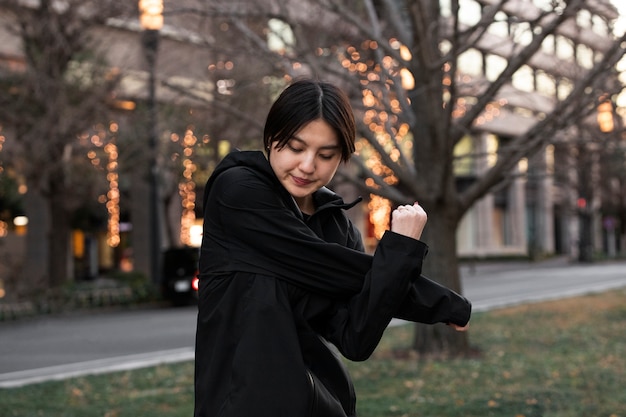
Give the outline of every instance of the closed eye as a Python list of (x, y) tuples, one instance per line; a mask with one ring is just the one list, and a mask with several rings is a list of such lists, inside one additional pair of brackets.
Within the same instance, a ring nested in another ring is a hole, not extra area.
[(295, 153), (298, 153), (304, 151), (304, 149), (295, 147), (288, 143), (287, 146), (289, 150)]

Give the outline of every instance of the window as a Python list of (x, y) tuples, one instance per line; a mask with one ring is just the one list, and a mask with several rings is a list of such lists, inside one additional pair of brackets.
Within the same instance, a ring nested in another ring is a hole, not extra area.
[(557, 96), (559, 100), (563, 100), (568, 96), (570, 95), (573, 89), (573, 85), (572, 84), (569, 80), (562, 78), (559, 82), (557, 89), (558, 93), (557, 92)]
[(459, 18), (462, 23), (472, 26), (477, 24), (480, 20), (482, 16), (482, 11), (479, 3), (474, 0), (461, 0), (459, 3)]
[(581, 67), (589, 69), (593, 67), (594, 61), (594, 53), (592, 49), (587, 46), (579, 43), (576, 47), (577, 62)]
[(512, 34), (516, 44), (527, 46), (532, 42), (533, 38), (533, 32), (530, 23), (524, 22), (516, 23), (512, 26)]
[(495, 81), (497, 78), (507, 66), (508, 62), (505, 58), (493, 55), (488, 55), (486, 59), (486, 65), (485, 72), (486, 78), (490, 81)]
[(571, 60), (574, 56), (574, 46), (572, 41), (562, 36), (557, 36), (556, 41), (556, 57), (565, 60)]
[(475, 158), (474, 153), (474, 147), (473, 140), (471, 136), (466, 135), (454, 148), (454, 168), (455, 176), (460, 177), (475, 177), (474, 166), (474, 162)]
[(494, 22), (490, 25), (488, 31), (492, 34), (505, 39), (510, 37), (510, 32), (509, 27), (508, 18), (506, 14), (502, 12), (498, 12), (495, 16)]
[(498, 157), (499, 140), (497, 136), (493, 134), (488, 134), (486, 137), (487, 166), (492, 167), (496, 164)]
[(534, 81), (534, 73), (531, 67), (524, 65), (517, 71), (515, 73), (512, 78), (512, 85), (517, 89), (522, 91), (531, 92), (535, 90)]
[[(597, 33), (602, 35), (609, 34), (611, 33), (609, 26), (605, 20), (601, 17), (597, 15), (593, 15), (591, 21), (592, 19), (592, 29)], [(622, 1), (624, 0), (619, 0)]]
[(462, 73), (477, 76), (481, 76), (483, 73), (483, 59), (482, 55), (478, 50), (474, 49), (470, 49), (460, 55), (458, 61), (458, 68)]
[(440, 12), (443, 18), (444, 17), (451, 17), (451, 11), (450, 0), (441, 0), (439, 1), (440, 5)]
[(591, 13), (587, 10), (584, 9), (579, 11), (576, 18), (576, 22), (579, 27), (584, 28), (591, 28), (592, 24), (592, 17)]
[(536, 78), (537, 91), (547, 96), (556, 96), (556, 84), (554, 78), (546, 73), (542, 71), (537, 71), (535, 76)]
[(541, 48), (545, 53), (549, 55), (553, 55), (555, 50), (555, 40), (554, 35), (547, 35), (542, 44), (542, 48)]

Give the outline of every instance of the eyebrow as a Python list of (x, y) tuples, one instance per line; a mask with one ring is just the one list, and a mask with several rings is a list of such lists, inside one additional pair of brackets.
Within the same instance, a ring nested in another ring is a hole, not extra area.
[[(338, 145), (330, 145), (322, 146), (318, 149), (323, 150), (340, 150), (342, 146)], [(291, 139), (299, 142), (307, 146), (308, 146), (308, 143), (304, 140), (295, 135), (293, 135)]]

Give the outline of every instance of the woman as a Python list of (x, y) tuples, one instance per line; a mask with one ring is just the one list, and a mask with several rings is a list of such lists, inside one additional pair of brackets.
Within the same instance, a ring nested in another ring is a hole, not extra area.
[(471, 306), (465, 298), (419, 275), (427, 246), (419, 240), (428, 216), (418, 204), (403, 206), (393, 212), (391, 230), (384, 234), (374, 255), (364, 254), (361, 236), (344, 212), (359, 202), (346, 203), (326, 187), (342, 161), (347, 161), (354, 151), (355, 123), (349, 102), (340, 89), (326, 83), (301, 79), (285, 89), (270, 109), (264, 132), (265, 154), (253, 151), (230, 153), (218, 166), (206, 184), (204, 199), (204, 231), (200, 261), (199, 308), (196, 341), (195, 417), (252, 417), (355, 416), (355, 395), (350, 378), (336, 351), (348, 359), (358, 361), (367, 359), (377, 345), (391, 319), (395, 317), (426, 323), (445, 322), (462, 331), (469, 321)]

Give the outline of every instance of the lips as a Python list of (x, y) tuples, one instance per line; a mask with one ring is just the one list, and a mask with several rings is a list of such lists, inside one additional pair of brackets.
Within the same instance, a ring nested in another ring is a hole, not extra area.
[(312, 183), (313, 183), (313, 181), (298, 177), (294, 176), (292, 176), (293, 182), (298, 186), (306, 186)]

